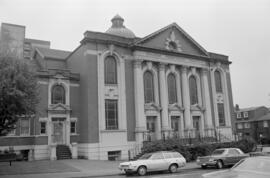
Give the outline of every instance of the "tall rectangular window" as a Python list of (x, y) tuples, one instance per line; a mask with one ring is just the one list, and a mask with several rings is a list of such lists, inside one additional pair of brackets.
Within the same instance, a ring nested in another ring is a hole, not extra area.
[(105, 114), (106, 126), (106, 130), (117, 130), (118, 128), (118, 104), (117, 100), (113, 100), (107, 99), (105, 101)]
[(218, 112), (219, 120), (219, 125), (221, 126), (225, 126), (225, 117), (224, 108), (224, 104), (223, 103), (219, 103), (217, 104), (218, 108)]
[(76, 122), (75, 121), (71, 121), (70, 124), (70, 132), (71, 134), (75, 134), (76, 132)]
[(263, 121), (263, 127), (268, 127), (268, 123), (267, 120), (265, 121)]
[(40, 122), (40, 134), (46, 134), (46, 122), (42, 121), (44, 122)]
[(21, 118), (20, 121), (20, 135), (30, 135), (30, 120), (27, 118)]

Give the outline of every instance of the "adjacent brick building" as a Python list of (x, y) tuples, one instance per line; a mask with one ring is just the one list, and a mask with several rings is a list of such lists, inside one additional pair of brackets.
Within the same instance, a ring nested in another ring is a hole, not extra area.
[(270, 115), (268, 107), (260, 106), (258, 107), (245, 108), (239, 109), (239, 107), (236, 107), (235, 116), (236, 116), (235, 123), (236, 134), (241, 138), (247, 137), (251, 137), (252, 138), (259, 143), (268, 143), (270, 140)]

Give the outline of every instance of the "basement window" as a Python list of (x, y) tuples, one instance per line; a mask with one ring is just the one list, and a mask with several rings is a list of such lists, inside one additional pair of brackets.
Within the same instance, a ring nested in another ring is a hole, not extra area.
[(121, 156), (121, 151), (108, 151), (108, 160), (113, 161), (115, 161), (120, 160)]

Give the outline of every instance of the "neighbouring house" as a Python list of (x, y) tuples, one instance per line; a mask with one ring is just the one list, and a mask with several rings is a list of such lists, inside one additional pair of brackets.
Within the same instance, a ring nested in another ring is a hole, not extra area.
[(229, 67), (231, 63), (225, 55), (209, 52), (200, 45), (180, 27), (175, 22), (142, 38), (137, 37), (133, 32), (124, 26), (124, 19), (117, 14), (112, 20), (112, 26), (105, 32), (86, 31), (78, 47), (72, 51), (67, 51), (51, 49), (49, 42), (37, 40), (23, 40), (26, 45), (39, 42), (45, 46), (32, 45), (33, 53), (32, 57), (27, 57), (36, 71), (40, 87), (40, 102), (38, 106), (38, 112), (35, 118), (24, 118), (19, 121), (16, 130), (0, 140), (0, 149), (11, 146), (16, 150), (28, 150), (28, 154), (34, 159), (55, 159), (61, 157), (62, 153), (67, 151), (74, 158), (78, 156), (90, 159), (108, 160), (113, 159), (126, 159), (136, 154), (143, 142), (172, 137), (185, 138), (207, 137), (223, 136), (227, 138), (232, 138), (232, 123), (234, 111)]
[(264, 106), (246, 108), (242, 108), (240, 109), (238, 105), (237, 105), (235, 109), (235, 131), (239, 138), (250, 137), (252, 138), (259, 143), (270, 143), (270, 127), (269, 129), (270, 123), (270, 113), (268, 108)]

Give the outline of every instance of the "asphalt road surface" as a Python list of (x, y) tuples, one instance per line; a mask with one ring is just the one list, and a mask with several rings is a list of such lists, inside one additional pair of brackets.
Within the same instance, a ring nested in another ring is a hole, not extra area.
[[(168, 172), (159, 172), (149, 173), (145, 176), (139, 176), (135, 174), (126, 176), (125, 174), (121, 174), (117, 175), (105, 176), (108, 178), (202, 178), (201, 175), (207, 173), (216, 171), (220, 171), (217, 169), (213, 168), (203, 169), (199, 168), (196, 168), (192, 169), (178, 169), (178, 172), (173, 174), (172, 174)], [(223, 168), (222, 170), (224, 170)], [(102, 177), (104, 177), (103, 175)]]

